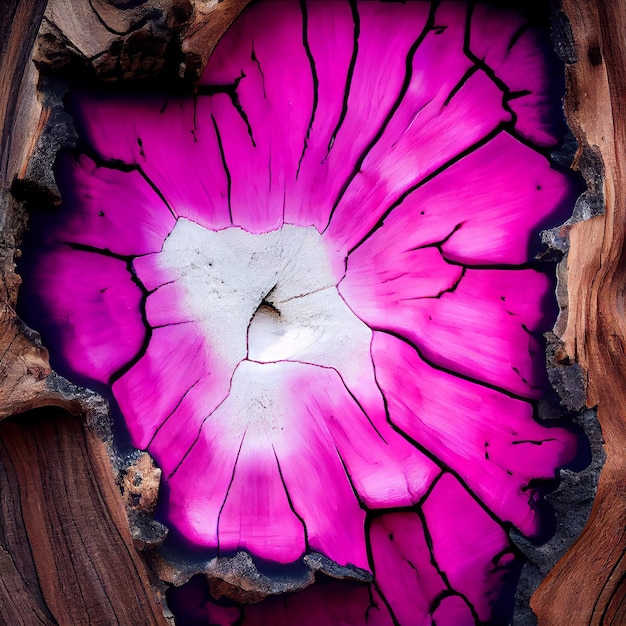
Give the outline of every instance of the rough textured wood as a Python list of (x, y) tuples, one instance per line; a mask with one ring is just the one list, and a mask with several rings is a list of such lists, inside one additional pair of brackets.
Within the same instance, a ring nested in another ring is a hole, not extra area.
[(46, 4), (45, 0), (15, 0), (5, 4), (0, 16), (0, 134), (0, 273), (2, 277), (0, 287), (0, 415), (5, 416), (28, 407), (46, 389), (45, 377), (50, 373), (46, 350), (34, 343), (32, 333), (28, 333), (14, 313), (19, 280), (14, 271), (14, 251), (23, 226), (23, 218), (19, 218), (17, 204), (10, 194), (10, 188), (13, 178), (21, 166), (36, 126), (40, 108), (35, 97), (36, 72), (30, 61), (31, 51)]
[[(31, 594), (0, 594), (0, 603), (15, 599), (30, 608), (33, 617), (22, 622), (7, 620), (9, 624), (57, 623), (71, 625), (84, 624), (163, 625), (167, 623), (149, 580), (146, 568), (133, 547), (126, 517), (112, 473), (104, 444), (83, 428), (79, 419), (56, 409), (42, 409), (17, 421), (9, 420), (0, 425), (0, 480), (10, 485), (15, 511), (11, 515), (3, 497), (3, 529), (7, 547), (0, 546), (0, 561), (10, 562), (10, 553), (15, 555), (15, 567), (22, 567)], [(33, 558), (28, 558), (29, 545)]]
[(569, 317), (564, 339), (569, 357), (577, 359), (587, 374), (587, 406), (597, 406), (606, 446), (607, 460), (600, 477), (597, 495), (589, 522), (580, 538), (554, 569), (534, 595), (532, 605), (542, 624), (589, 624), (623, 624), (626, 617), (626, 460), (624, 453), (626, 442), (626, 371), (624, 367), (626, 321), (624, 317), (624, 285), (626, 281), (626, 260), (624, 246), (626, 222), (626, 44), (626, 4), (609, 0), (590, 2), (563, 0), (563, 7), (571, 22), (578, 62), (569, 68), (566, 108), (569, 123), (580, 143), (600, 152), (605, 172), (604, 192), (607, 213), (572, 227), (568, 265)]
[(3, 443), (0, 443), (0, 492), (2, 496), (0, 500), (0, 622), (4, 624), (17, 624), (27, 626), (31, 624), (55, 624), (54, 619), (47, 606), (40, 588), (37, 573), (30, 548), (20, 503), (19, 482), (11, 459)]

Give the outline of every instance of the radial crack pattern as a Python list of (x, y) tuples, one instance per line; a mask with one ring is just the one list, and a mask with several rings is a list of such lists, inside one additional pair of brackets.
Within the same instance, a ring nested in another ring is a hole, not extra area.
[(546, 156), (562, 137), (560, 98), (554, 60), (546, 51), (546, 35), (520, 13), (479, 2), (393, 2), (357, 0), (261, 0), (250, 5), (222, 38), (192, 96), (130, 96), (74, 88), (69, 103), (80, 133), (79, 146), (58, 161), (64, 203), (54, 214), (35, 210), (23, 260), (22, 314), (51, 347), (54, 366), (69, 379), (106, 390), (120, 408), (132, 445), (150, 451), (165, 476), (159, 515), (175, 539), (205, 555), (228, 556), (244, 550), (261, 564), (319, 571), (317, 584), (295, 595), (237, 609), (207, 597), (194, 604), (184, 590), (200, 590), (196, 580), (169, 595), (178, 618), (233, 625), (373, 625), (507, 623), (521, 561), (506, 532), (513, 526), (532, 539), (542, 536), (542, 494), (577, 453), (577, 435), (561, 425), (539, 423), (535, 411), (546, 385), (542, 335), (554, 323), (551, 270), (532, 260), (538, 230), (559, 222), (572, 207), (578, 185)]

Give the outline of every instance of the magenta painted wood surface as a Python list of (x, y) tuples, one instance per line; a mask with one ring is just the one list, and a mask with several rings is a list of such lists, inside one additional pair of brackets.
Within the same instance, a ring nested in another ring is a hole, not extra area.
[(539, 228), (561, 221), (576, 192), (573, 182), (544, 156), (560, 141), (560, 105), (543, 36), (515, 13), (460, 2), (261, 1), (246, 9), (215, 49), (195, 97), (74, 92), (72, 103), (82, 142), (60, 161), (65, 201), (58, 214), (35, 214), (32, 225), (38, 248), (28, 256), (26, 290), (38, 305), (28, 319), (55, 348), (56, 365), (68, 378), (111, 387), (135, 447), (149, 450), (163, 470), (162, 515), (174, 535), (211, 554), (231, 554), (241, 549), (260, 559), (288, 565), (315, 551), (342, 565), (371, 574), (374, 583), (332, 582), (240, 610), (202, 600), (191, 585), (174, 594), (173, 601), (192, 623), (299, 624), (469, 624), (505, 620), (520, 559), (506, 532), (512, 525), (531, 538), (542, 534), (541, 486), (576, 456), (576, 436), (564, 427), (540, 424), (533, 415), (546, 383), (542, 335), (553, 323), (553, 282), (530, 262)]

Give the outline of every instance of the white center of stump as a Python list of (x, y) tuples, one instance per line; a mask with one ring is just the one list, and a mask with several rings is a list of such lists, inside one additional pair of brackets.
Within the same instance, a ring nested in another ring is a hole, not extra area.
[(337, 284), (341, 277), (333, 274), (331, 260), (322, 235), (313, 227), (284, 226), (268, 233), (252, 234), (236, 226), (215, 232), (186, 219), (180, 217), (158, 256), (159, 267), (172, 274), (181, 294), (181, 301), (176, 303), (190, 320), (198, 322), (204, 329), (213, 348), (232, 362), (247, 359), (263, 363), (294, 361), (335, 368), (351, 379), (358, 362), (362, 372), (363, 360), (371, 361), (369, 350), (372, 332), (349, 308), (337, 290)]

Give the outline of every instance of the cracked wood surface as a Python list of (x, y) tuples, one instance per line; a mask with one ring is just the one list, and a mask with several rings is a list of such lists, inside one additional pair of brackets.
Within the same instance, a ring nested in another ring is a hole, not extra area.
[[(135, 447), (149, 450), (163, 471), (161, 516), (172, 532), (220, 554), (244, 548), (257, 557), (290, 564), (314, 550), (340, 565), (345, 577), (364, 579), (387, 563), (385, 539), (367, 528), (363, 512), (417, 504), (430, 512), (422, 529), (410, 512), (399, 519), (399, 528), (429, 536), (442, 573), (427, 568), (429, 550), (411, 557), (430, 590), (395, 589), (392, 563), (374, 582), (399, 623), (416, 623), (430, 611), (438, 592), (465, 598), (456, 610), (488, 622), (492, 608), (480, 599), (487, 584), (497, 596), (503, 569), (514, 567), (514, 554), (505, 555), (496, 576), (451, 575), (454, 534), (435, 530), (460, 524), (482, 539), (469, 542), (473, 560), (494, 564), (509, 542), (500, 522), (512, 521), (527, 536), (541, 531), (539, 514), (528, 505), (534, 478), (548, 478), (574, 454), (570, 433), (534, 423), (529, 399), (541, 394), (543, 351), (528, 349), (536, 332), (550, 327), (539, 302), (550, 281), (535, 269), (517, 267), (528, 257), (525, 235), (538, 220), (551, 220), (559, 201), (573, 190), (565, 173), (551, 170), (540, 148), (554, 142), (556, 129), (523, 114), (530, 102), (544, 101), (548, 57), (538, 52), (523, 19), (468, 11), (467, 4), (406, 3), (388, 7), (378, 2), (340, 3), (284, 3), (280, 0), (248, 9), (221, 41), (200, 81), (211, 93), (181, 99), (73, 94), (68, 105), (82, 141), (78, 159), (63, 169), (82, 189), (75, 204), (64, 179), (62, 216), (51, 223), (34, 207), (24, 246), (22, 312), (54, 352), (57, 371), (75, 380), (77, 372), (111, 385)], [(478, 61), (491, 34), (498, 34), (498, 50), (517, 49), (518, 75), (538, 57), (541, 70), (518, 83), (496, 53)], [(334, 15), (338, 40), (346, 44), (341, 65), (324, 27)], [(529, 108), (560, 119), (560, 100), (547, 98), (553, 116), (538, 104)], [(477, 99), (483, 104), (476, 124), (463, 117)], [(463, 319), (453, 338), (444, 329), (447, 316)], [(459, 131), (441, 146), (442, 119)], [(463, 359), (445, 359), (436, 343), (463, 354)], [(442, 82), (433, 59), (452, 68)], [(233, 83), (232, 104), (218, 91)], [(425, 325), (440, 342), (424, 342)], [(513, 437), (499, 433), (503, 415)], [(423, 107), (418, 120), (412, 117), (416, 99)], [(377, 96), (384, 104), (362, 108)], [(280, 323), (265, 310), (270, 302)], [(492, 359), (501, 351), (510, 359)]]
[[(610, 0), (591, 3), (580, 0), (563, 0), (563, 8), (571, 19), (579, 60), (569, 71), (568, 120), (580, 140), (600, 148), (607, 173), (605, 184), (607, 215), (573, 227), (569, 267), (570, 319), (565, 338), (569, 356), (576, 357), (588, 372), (588, 406), (598, 405), (608, 455), (591, 521), (583, 535), (534, 596), (533, 607), (544, 624), (567, 624), (575, 614), (579, 623), (622, 623), (625, 618), (623, 584), (626, 516), (623, 413), (626, 402), (623, 369), (623, 326), (622, 313), (624, 202), (623, 179), (625, 132), (623, 87), (626, 49), (620, 38), (626, 27), (626, 8)], [(59, 403), (75, 410), (52, 385), (46, 351), (16, 318), (13, 312), (19, 281), (13, 271), (13, 252), (23, 226), (17, 204), (8, 192), (15, 174), (21, 171), (45, 116), (35, 94), (36, 73), (29, 61), (33, 42), (47, 3), (43, 0), (13, 0), (0, 17), (0, 125), (2, 141), (0, 202), (5, 216), (0, 251), (3, 272), (0, 353), (0, 415), (7, 416), (38, 406)], [(120, 529), (118, 551), (124, 552), (126, 519), (105, 509), (120, 506), (104, 453), (73, 420), (56, 412), (56, 417), (19, 427), (19, 419), (4, 426), (0, 455), (11, 503), (21, 500), (30, 481), (32, 503), (53, 501), (77, 480), (85, 481), (85, 497), (93, 498), (96, 485), (106, 494), (94, 500), (90, 515), (73, 517), (78, 541), (82, 530), (101, 535), (100, 546)], [(0, 562), (4, 575), (0, 592), (2, 619), (9, 623), (87, 623), (89, 612), (66, 619), (70, 607), (60, 608), (67, 600), (54, 584), (55, 568), (69, 568), (72, 545), (56, 546), (58, 553), (30, 555), (33, 532), (50, 541), (54, 530), (37, 509), (26, 525), (20, 510), (3, 511)], [(78, 36), (75, 26), (59, 25), (49, 38), (51, 52), (38, 48), (39, 61), (44, 64), (54, 57), (102, 78), (140, 76), (143, 62), (137, 51), (159, 29), (146, 20), (141, 36), (115, 34), (94, 24), (91, 42), (102, 41), (102, 47), (87, 54), (66, 44)], [(203, 11), (194, 7), (191, 16), (170, 16), (170, 33), (151, 41), (171, 41), (172, 32), (183, 41), (177, 70), (190, 78), (198, 73), (221, 31), (246, 2), (203, 3)], [(116, 571), (111, 584), (120, 588), (119, 602), (128, 602), (131, 588), (148, 606), (154, 607), (148, 578), (130, 548), (128, 561)], [(92, 574), (72, 577), (78, 610), (89, 608), (78, 590), (94, 582)], [(79, 458), (78, 448), (99, 476), (86, 478), (84, 469), (68, 452)], [(108, 623), (138, 623), (123, 613), (112, 608)], [(36, 472), (49, 478), (48, 494), (32, 479)], [(129, 28), (129, 19), (116, 18), (112, 27), (121, 32)], [(157, 608), (148, 623), (163, 623)], [(96, 1), (92, 4), (112, 13), (111, 6)], [(109, 569), (106, 559), (92, 566)], [(193, 57), (194, 46), (207, 56)], [(202, 16), (212, 15), (216, 22), (203, 21)], [(94, 515), (104, 520), (94, 525)], [(55, 466), (61, 456), (67, 461)]]

